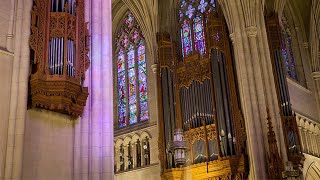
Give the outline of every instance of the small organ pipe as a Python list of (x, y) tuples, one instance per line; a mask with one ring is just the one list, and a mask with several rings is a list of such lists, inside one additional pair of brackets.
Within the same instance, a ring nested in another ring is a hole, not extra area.
[(58, 12), (58, 8), (59, 0), (56, 0), (56, 11), (54, 12)]
[(56, 43), (56, 38), (51, 39), (53, 40), (53, 52), (52, 57), (53, 55), (53, 62), (52, 60), (53, 66), (53, 74), (55, 74), (56, 57), (57, 52)]
[(67, 44), (67, 50), (68, 48), (67, 53), (67, 75), (70, 76), (70, 62), (71, 56), (70, 49), (71, 51), (70, 47), (71, 49), (71, 43), (69, 39), (67, 41), (68, 46)]
[(65, 6), (65, 0), (62, 0), (62, 5), (61, 3), (62, 7), (62, 12), (64, 12), (65, 11), (64, 6), (65, 8), (64, 4)]
[(48, 55), (49, 53), (48, 58), (48, 62), (49, 66), (48, 64), (49, 68), (49, 74), (51, 74), (51, 41), (49, 41), (49, 51)]
[(69, 38), (67, 42), (68, 43), (68, 47), (67, 56), (68, 54), (67, 61), (67, 75), (70, 76), (71, 74), (70, 65), (71, 67), (71, 42)]
[(76, 52), (75, 53), (76, 49), (75, 46), (74, 41), (72, 41), (72, 45), (73, 49), (72, 54), (72, 76), (76, 75), (75, 74), (75, 64), (76, 66), (75, 62)]
[(61, 42), (59, 37), (58, 39), (58, 49), (57, 64), (57, 74), (60, 74), (60, 67), (59, 69), (60, 65), (60, 61), (61, 49)]
[(188, 113), (187, 108), (188, 104), (187, 99), (187, 94), (186, 89), (183, 89), (183, 94), (184, 106), (184, 110), (183, 114), (184, 114), (185, 125), (185, 129), (188, 129), (188, 122), (189, 124), (188, 119), (188, 114), (187, 116)]
[(63, 69), (64, 63), (64, 45), (65, 47), (64, 42), (64, 38), (61, 38), (61, 49), (62, 51), (61, 56), (61, 60), (60, 71), (62, 75), (63, 73), (63, 71), (64, 67)]

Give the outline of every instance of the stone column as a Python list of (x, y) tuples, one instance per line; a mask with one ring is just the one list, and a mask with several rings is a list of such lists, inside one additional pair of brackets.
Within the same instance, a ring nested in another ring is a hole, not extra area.
[(113, 73), (112, 40), (112, 0), (102, 0), (101, 10), (102, 10), (101, 14), (102, 32), (102, 56), (101, 60), (102, 64), (101, 70), (102, 82), (102, 88), (100, 92), (102, 97), (102, 119), (102, 153), (101, 157), (102, 163), (102, 180), (112, 180), (114, 177), (114, 143), (113, 124), (114, 120), (113, 113)]
[(16, 0), (12, 0), (11, 3), (10, 19), (9, 20), (7, 36), (7, 42), (6, 47), (8, 51), (13, 52), (14, 50), (14, 33), (15, 18), (14, 20), (15, 16), (16, 11), (15, 13), (15, 11), (17, 3), (17, 1)]
[(9, 117), (8, 132), (8, 136), (6, 153), (5, 172), (4, 180), (18, 180), (22, 178), (23, 145), (24, 137), (24, 132), (26, 115), (27, 105), (28, 86), (29, 66), (30, 59), (29, 56), (29, 46), (30, 24), (31, 17), (30, 14), (32, 4), (32, 0), (18, 0), (17, 2), (15, 27), (14, 31), (16, 36), (15, 40), (13, 69), (11, 90), (10, 107)]

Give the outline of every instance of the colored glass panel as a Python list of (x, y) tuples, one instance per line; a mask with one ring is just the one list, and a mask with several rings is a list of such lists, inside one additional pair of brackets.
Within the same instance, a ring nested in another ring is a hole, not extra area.
[(188, 9), (185, 14), (190, 18), (192, 17), (195, 10), (195, 9), (191, 4), (190, 6), (189, 4)]
[(127, 46), (129, 42), (128, 35), (124, 35), (122, 39), (122, 44), (124, 47), (128, 47)]
[(140, 36), (138, 30), (135, 30), (133, 35), (132, 38), (133, 41), (136, 42), (138, 41)]
[(179, 10), (179, 16), (181, 20), (183, 17), (183, 15), (182, 10)]
[(129, 13), (125, 21), (126, 24), (129, 28), (133, 26), (134, 18), (132, 14), (130, 13)]
[(285, 17), (281, 22), (282, 25), (284, 29), (281, 31), (282, 35), (282, 39), (283, 53), (285, 68), (287, 72), (287, 75), (297, 80), (297, 74), (295, 69), (295, 65), (293, 53), (292, 46), (292, 39), (290, 34), (290, 30), (286, 22)]
[(136, 81), (135, 62), (135, 55), (134, 57), (135, 51), (133, 45), (129, 45), (129, 50), (127, 54), (128, 62), (128, 84), (129, 102), (129, 120), (130, 124), (138, 123), (137, 122), (137, 112), (136, 114), (137, 109), (136, 102), (137, 104), (136, 89)]
[(182, 46), (183, 56), (188, 56), (192, 51), (192, 46), (191, 31), (190, 26), (188, 21), (184, 20), (181, 30), (181, 31)]
[(204, 0), (201, 0), (199, 6), (198, 5), (198, 10), (202, 13), (205, 11), (208, 4), (209, 3)]
[(135, 124), (139, 121), (148, 120), (147, 84), (146, 69), (146, 62), (145, 47), (143, 39), (144, 35), (136, 21), (135, 21), (133, 16), (130, 12), (124, 20), (123, 26), (117, 34), (115, 44), (119, 49), (116, 57), (117, 59), (117, 72), (118, 100), (117, 98), (118, 106), (117, 105), (118, 113), (118, 127), (125, 127), (129, 124)]
[(206, 51), (204, 35), (204, 29), (202, 17), (198, 16), (194, 19), (193, 25), (194, 33), (195, 49), (201, 54), (199, 55), (204, 55)]
[(125, 81), (126, 77), (124, 63), (124, 53), (122, 49), (121, 48), (118, 54), (118, 113), (119, 123), (119, 127), (125, 127), (126, 125), (126, 91), (125, 86), (126, 82)]
[(215, 4), (215, 0), (210, 0), (210, 3), (212, 7), (213, 7), (217, 6)]
[(148, 112), (147, 93), (147, 85), (146, 70), (145, 51), (145, 47), (143, 43), (143, 41), (141, 41), (139, 46), (138, 49), (138, 63), (139, 75), (138, 79), (139, 83), (139, 89), (140, 107), (140, 117), (141, 121), (147, 120), (148, 118)]
[(187, 1), (183, 0), (181, 3), (180, 7), (182, 8), (186, 6), (186, 2)]

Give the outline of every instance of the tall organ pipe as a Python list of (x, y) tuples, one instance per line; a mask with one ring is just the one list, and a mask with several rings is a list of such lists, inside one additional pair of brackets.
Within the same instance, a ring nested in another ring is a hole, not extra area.
[[(166, 68), (161, 68), (161, 75), (162, 95), (162, 99), (163, 113), (165, 142), (166, 149), (168, 144), (168, 143), (172, 141), (173, 137), (173, 132), (175, 128), (175, 114), (176, 113), (172, 112), (174, 104), (174, 100), (173, 95), (174, 94), (172, 72)], [(173, 161), (174, 159), (172, 154), (168, 153), (167, 154), (167, 168), (171, 168), (175, 166)]]
[(230, 155), (234, 154), (232, 138), (233, 138), (233, 132), (232, 123), (231, 108), (229, 91), (227, 74), (226, 69), (225, 59), (222, 53), (218, 49), (213, 49), (211, 53), (214, 54), (211, 56), (213, 76), (215, 99), (217, 114), (218, 126), (221, 142), (221, 150), (223, 155)]

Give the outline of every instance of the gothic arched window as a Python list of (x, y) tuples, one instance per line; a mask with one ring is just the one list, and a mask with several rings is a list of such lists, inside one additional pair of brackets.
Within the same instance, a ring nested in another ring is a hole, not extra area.
[(281, 20), (282, 30), (281, 29), (282, 38), (282, 42), (283, 54), (284, 60), (285, 70), (288, 76), (296, 80), (298, 80), (297, 74), (296, 72), (294, 59), (292, 47), (292, 39), (290, 29), (287, 23), (287, 21), (285, 17), (284, 16)]
[(215, 0), (182, 0), (180, 4), (179, 16), (180, 20), (179, 21), (181, 25), (180, 31), (181, 35), (181, 42), (182, 54), (184, 58), (190, 55), (195, 51), (199, 53), (201, 57), (206, 53), (206, 48), (204, 32), (204, 28), (208, 15), (215, 7)]
[(115, 50), (116, 48), (117, 76), (117, 80), (118, 96), (117, 100), (118, 126), (121, 128), (127, 126), (129, 122), (130, 125), (138, 123), (140, 121), (144, 121), (149, 119), (148, 110), (147, 93), (146, 62), (146, 58), (145, 41), (142, 32), (133, 15), (129, 12), (125, 17), (122, 26), (117, 33), (116, 44)]

